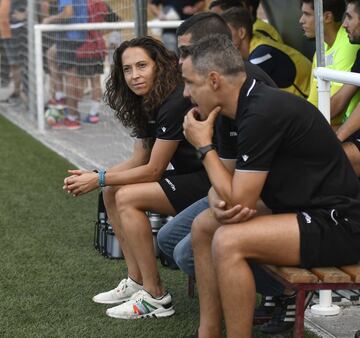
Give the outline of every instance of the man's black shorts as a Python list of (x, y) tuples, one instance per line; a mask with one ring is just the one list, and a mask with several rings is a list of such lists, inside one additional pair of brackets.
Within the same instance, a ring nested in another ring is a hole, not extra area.
[(338, 217), (336, 209), (328, 210), (322, 210), (305, 211), (297, 213), (297, 219), (299, 224), (300, 234), (300, 244), (301, 266), (305, 268), (315, 267), (338, 266), (354, 264), (360, 262), (360, 226), (352, 223), (345, 217)]
[(186, 174), (181, 174), (177, 175), (170, 170), (160, 179), (159, 183), (166, 195), (172, 205), (176, 211), (178, 213), (195, 202), (202, 198), (206, 196), (211, 186), (211, 184), (208, 178), (205, 170), (195, 172)]
[(348, 137), (344, 142), (349, 142), (354, 144), (358, 149), (360, 152), (360, 130), (357, 131)]

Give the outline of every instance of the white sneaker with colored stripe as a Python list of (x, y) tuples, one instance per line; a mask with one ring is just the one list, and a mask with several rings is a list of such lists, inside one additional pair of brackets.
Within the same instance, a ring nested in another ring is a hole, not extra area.
[(107, 315), (114, 318), (127, 319), (150, 318), (157, 318), (172, 316), (175, 312), (174, 308), (173, 308), (171, 295), (167, 292), (160, 298), (153, 298), (149, 293), (144, 290), (140, 290), (135, 294), (126, 302), (113, 308), (109, 308), (106, 312)]
[(93, 301), (97, 303), (107, 304), (111, 304), (122, 303), (128, 301), (131, 297), (133, 295), (143, 288), (142, 285), (138, 284), (129, 277), (122, 280), (116, 288), (109, 291), (100, 293), (93, 297)]

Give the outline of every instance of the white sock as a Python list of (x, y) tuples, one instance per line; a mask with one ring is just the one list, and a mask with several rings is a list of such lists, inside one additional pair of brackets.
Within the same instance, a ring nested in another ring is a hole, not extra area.
[(98, 115), (99, 112), (100, 102), (98, 101), (91, 100), (91, 105), (89, 114), (92, 116)]

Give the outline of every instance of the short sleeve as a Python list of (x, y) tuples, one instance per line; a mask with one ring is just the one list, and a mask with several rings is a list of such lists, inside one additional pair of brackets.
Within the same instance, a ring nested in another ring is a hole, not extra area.
[(357, 55), (353, 65), (351, 69), (351, 72), (360, 73), (360, 49), (357, 53)]
[(224, 116), (220, 115), (217, 119), (215, 128), (216, 142), (218, 152), (220, 159), (236, 159), (237, 149), (237, 136), (236, 127), (233, 121), (229, 119)]
[(236, 169), (246, 171), (270, 171), (273, 159), (282, 141), (284, 131), (271, 117), (272, 114), (270, 114), (266, 113), (253, 113), (246, 116), (239, 126), (238, 133), (238, 141)]
[(182, 91), (178, 92), (169, 97), (166, 101), (160, 108), (157, 115), (156, 130), (155, 134), (156, 138), (166, 140), (177, 140), (179, 141), (184, 139), (183, 130), (183, 124), (184, 118), (186, 114), (192, 106), (191, 101), (183, 97)]

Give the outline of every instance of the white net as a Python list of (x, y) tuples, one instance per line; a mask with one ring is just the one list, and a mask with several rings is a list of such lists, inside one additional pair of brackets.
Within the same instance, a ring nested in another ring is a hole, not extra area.
[[(73, 1), (73, 15), (66, 19), (59, 19), (59, 15), (63, 15), (66, 10), (61, 0), (35, 0), (31, 1), (23, 0), (2, 0), (1, 4), (0, 17), (0, 83), (2, 90), (1, 99), (7, 103), (9, 97), (18, 99), (12, 100), (14, 104), (23, 103), (35, 114), (36, 90), (34, 24), (40, 23), (61, 25), (65, 23), (69, 24), (101, 22), (134, 21), (134, 6), (133, 1), (127, 0), (118, 1), (82, 0)], [(134, 37), (134, 29), (125, 30), (113, 29), (93, 31), (60, 31), (42, 32), (42, 45), (44, 80), (44, 91), (45, 105), (61, 109), (65, 107), (74, 114), (90, 113), (98, 108), (104, 87), (104, 82), (112, 60), (112, 53), (122, 40)]]

